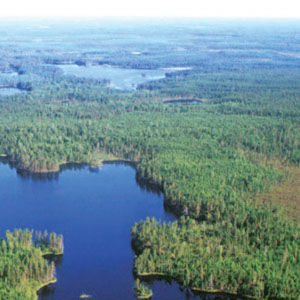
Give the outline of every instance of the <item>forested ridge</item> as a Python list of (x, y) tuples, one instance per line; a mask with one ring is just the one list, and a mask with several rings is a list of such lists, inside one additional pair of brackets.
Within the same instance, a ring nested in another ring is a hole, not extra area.
[[(281, 299), (300, 300), (300, 225), (289, 219), (278, 206), (270, 202), (258, 203), (256, 197), (278, 183), (283, 184), (289, 175), (281, 166), (299, 168), (300, 160), (300, 110), (299, 59), (279, 53), (287, 50), (297, 53), (299, 46), (291, 42), (283, 29), (276, 35), (266, 33), (256, 36), (256, 49), (250, 42), (243, 44), (244, 36), (238, 33), (202, 34), (193, 31), (184, 41), (184, 46), (191, 51), (183, 57), (178, 49), (182, 44), (170, 33), (174, 40), (156, 47), (154, 42), (145, 45), (145, 54), (133, 58), (120, 49), (102, 53), (92, 51), (81, 54), (34, 54), (30, 60), (17, 53), (11, 56), (4, 50), (5, 70), (18, 72), (18, 78), (0, 78), (2, 83), (26, 89), (26, 93), (0, 98), (0, 155), (2, 160), (19, 169), (35, 172), (57, 172), (63, 164), (75, 162), (99, 165), (102, 161), (120, 159), (135, 162), (138, 178), (156, 185), (164, 192), (164, 206), (180, 218), (171, 224), (161, 224), (159, 220), (144, 220), (132, 227), (132, 242), (135, 252), (134, 270), (136, 277), (147, 282), (146, 276), (159, 274), (176, 280), (181, 286), (194, 291), (221, 292), (263, 299)], [(37, 286), (54, 278), (53, 269), (42, 257), (53, 241), (32, 243), (31, 233), (18, 231), (1, 242), (1, 255), (0, 294), (3, 299), (34, 299)], [(97, 80), (64, 75), (56, 64), (66, 61), (77, 62), (83, 58), (83, 65), (109, 63), (124, 67), (151, 68), (173, 66), (191, 66), (192, 69), (167, 74), (166, 78), (141, 84), (136, 90), (125, 91), (108, 88), (108, 80)], [(203, 103), (194, 105), (166, 104), (163, 100), (182, 99), (200, 99)], [(206, 52), (198, 47), (200, 42), (210, 47)], [(49, 252), (57, 252), (61, 248), (54, 243)], [(266, 43), (271, 40), (273, 45), (265, 51)], [(33, 53), (29, 46), (24, 53)], [(281, 39), (285, 40), (287, 46), (283, 46)]]

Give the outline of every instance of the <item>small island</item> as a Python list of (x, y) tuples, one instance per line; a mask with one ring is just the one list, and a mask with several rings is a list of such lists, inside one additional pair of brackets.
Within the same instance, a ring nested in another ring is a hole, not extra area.
[(150, 299), (153, 295), (153, 293), (151, 289), (146, 286), (142, 283), (141, 283), (139, 279), (136, 279), (135, 284), (135, 288), (134, 288), (136, 293), (136, 297), (139, 299)]
[(92, 298), (92, 295), (87, 294), (83, 293), (84, 294), (81, 294), (79, 298), (82, 299)]

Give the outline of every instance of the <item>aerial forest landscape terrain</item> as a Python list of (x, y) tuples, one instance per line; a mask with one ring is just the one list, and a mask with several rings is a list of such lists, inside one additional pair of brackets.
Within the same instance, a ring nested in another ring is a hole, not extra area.
[(247, 299), (300, 300), (300, 20), (290, 20), (143, 19), (36, 19), (0, 20), (0, 211), (0, 300), (73, 300), (77, 299), (130, 300), (134, 299), (179, 300)]

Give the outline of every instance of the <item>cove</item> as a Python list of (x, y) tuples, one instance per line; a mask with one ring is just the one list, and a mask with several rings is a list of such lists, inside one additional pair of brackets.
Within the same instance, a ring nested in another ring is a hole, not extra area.
[[(132, 270), (134, 254), (131, 248), (131, 242), (130, 231), (133, 224), (149, 216), (168, 222), (174, 220), (173, 216), (164, 210), (163, 203), (163, 195), (154, 188), (143, 183), (139, 184), (134, 167), (123, 163), (109, 163), (98, 169), (92, 169), (87, 166), (67, 166), (58, 174), (35, 176), (18, 172), (7, 164), (0, 164), (0, 209), (2, 213), (0, 225), (0, 236), (4, 235), (5, 230), (19, 228), (53, 231), (64, 235), (65, 252), (63, 256), (56, 258), (57, 283), (43, 288), (39, 293), (39, 300), (77, 300), (82, 293), (92, 295), (91, 299), (122, 300), (134, 300), (134, 279)], [(176, 300), (187, 299), (213, 299), (213, 295), (196, 296), (187, 294), (181, 291), (176, 283), (164, 281), (150, 280), (149, 284), (154, 294), (152, 299)], [(218, 296), (214, 299), (229, 299), (230, 298)]]

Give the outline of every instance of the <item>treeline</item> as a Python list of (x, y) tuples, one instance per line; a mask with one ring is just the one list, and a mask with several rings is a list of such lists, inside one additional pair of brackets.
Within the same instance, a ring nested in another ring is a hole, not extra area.
[(55, 267), (53, 262), (50, 263), (42, 256), (46, 254), (52, 254), (54, 255), (63, 253), (63, 243), (62, 236), (51, 233), (48, 235), (47, 231), (43, 234), (39, 232), (34, 233), (34, 232), (27, 230), (14, 230), (14, 232), (6, 231), (6, 239), (1, 239), (0, 244), (0, 299), (5, 300), (9, 299), (16, 300), (28, 300), (37, 299), (37, 290), (47, 283), (54, 282), (56, 281), (55, 274)]
[(192, 99), (203, 99), (212, 103), (218, 104), (222, 103), (220, 112), (225, 113), (227, 108), (231, 109), (231, 113), (246, 113), (249, 115), (258, 115), (290, 117), (299, 112), (299, 105), (300, 91), (298, 83), (299, 79), (299, 73), (297, 69), (289, 68), (281, 70), (276, 69), (268, 70), (262, 69), (245, 72), (227, 72), (221, 71), (207, 74), (206, 72), (199, 72), (199, 70), (190, 71), (184, 76), (179, 76), (184, 72), (179, 72), (158, 81), (152, 81), (139, 86), (139, 89), (145, 91), (151, 91), (151, 95), (155, 98), (165, 98), (180, 97)]

